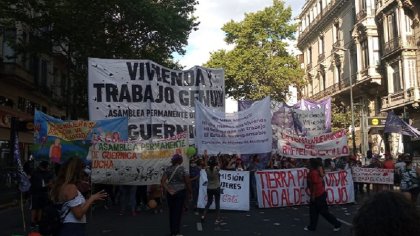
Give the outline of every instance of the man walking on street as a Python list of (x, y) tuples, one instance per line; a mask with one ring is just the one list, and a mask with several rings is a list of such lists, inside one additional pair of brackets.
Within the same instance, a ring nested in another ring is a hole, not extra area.
[(317, 226), (319, 215), (323, 216), (328, 222), (334, 226), (333, 231), (340, 231), (341, 223), (328, 211), (327, 198), (327, 194), (325, 190), (323, 178), (325, 174), (322, 170), (322, 165), (316, 158), (310, 158), (310, 170), (307, 176), (307, 181), (310, 192), (310, 201), (309, 208), (310, 220), (310, 224), (303, 229), (309, 231), (315, 231)]

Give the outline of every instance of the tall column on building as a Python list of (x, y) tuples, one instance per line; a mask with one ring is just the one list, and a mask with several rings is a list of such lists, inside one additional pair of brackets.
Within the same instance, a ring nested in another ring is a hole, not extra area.
[(361, 113), (361, 121), (360, 119), (362, 137), (361, 144), (361, 153), (364, 155), (369, 149), (368, 133), (369, 129), (368, 124), (368, 118), (364, 108), (364, 106), (362, 106)]

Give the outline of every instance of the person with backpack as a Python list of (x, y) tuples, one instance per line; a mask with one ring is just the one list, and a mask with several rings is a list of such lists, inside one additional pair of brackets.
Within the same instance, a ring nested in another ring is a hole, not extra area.
[(84, 166), (82, 160), (77, 157), (72, 157), (61, 167), (56, 180), (53, 184), (51, 191), (51, 198), (54, 203), (62, 206), (59, 211), (62, 222), (58, 235), (63, 236), (85, 236), (86, 232), (85, 228), (86, 222), (86, 213), (93, 203), (99, 200), (105, 200), (108, 194), (103, 190), (92, 195), (86, 200), (77, 188), (77, 184), (81, 181)]
[(31, 184), (30, 190), (31, 198), (31, 230), (36, 230), (38, 229), (42, 214), (42, 209), (48, 205), (49, 199), (48, 191), (52, 183), (53, 176), (52, 172), (48, 170), (49, 164), (47, 161), (42, 161), (36, 170), (32, 172), (30, 180)]
[(323, 216), (328, 222), (334, 226), (333, 231), (339, 231), (341, 228), (341, 224), (336, 217), (331, 214), (328, 210), (327, 200), (327, 193), (325, 189), (323, 178), (325, 174), (322, 170), (322, 163), (314, 158), (310, 158), (310, 170), (307, 176), (307, 181), (310, 192), (309, 215), (310, 213), (310, 224), (303, 229), (306, 231), (315, 231), (317, 226), (319, 215)]
[(190, 180), (188, 171), (181, 165), (183, 161), (183, 157), (179, 154), (174, 154), (171, 160), (172, 165), (165, 170), (161, 180), (161, 184), (165, 190), (169, 209), (169, 215), (170, 231), (172, 236), (181, 235), (180, 232), (182, 214), (186, 196), (186, 188), (188, 191), (190, 199), (192, 199), (192, 192)]

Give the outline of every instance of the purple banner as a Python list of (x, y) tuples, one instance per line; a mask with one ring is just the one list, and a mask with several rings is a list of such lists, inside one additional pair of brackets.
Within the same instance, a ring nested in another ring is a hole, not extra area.
[(294, 107), (302, 110), (309, 110), (319, 108), (323, 108), (325, 111), (325, 116), (326, 114), (325, 121), (325, 133), (331, 132), (331, 97), (328, 97), (318, 102), (302, 99), (296, 104), (295, 103)]

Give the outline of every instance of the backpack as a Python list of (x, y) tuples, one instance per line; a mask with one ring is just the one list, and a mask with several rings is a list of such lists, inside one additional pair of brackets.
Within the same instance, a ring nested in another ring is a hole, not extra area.
[(52, 235), (52, 236), (59, 235), (59, 233), (65, 217), (69, 214), (70, 210), (70, 207), (64, 214), (60, 211), (67, 202), (63, 203), (54, 203), (50, 202), (47, 206), (42, 209), (42, 213), (40, 222), (39, 223), (39, 233), (45, 236)]

